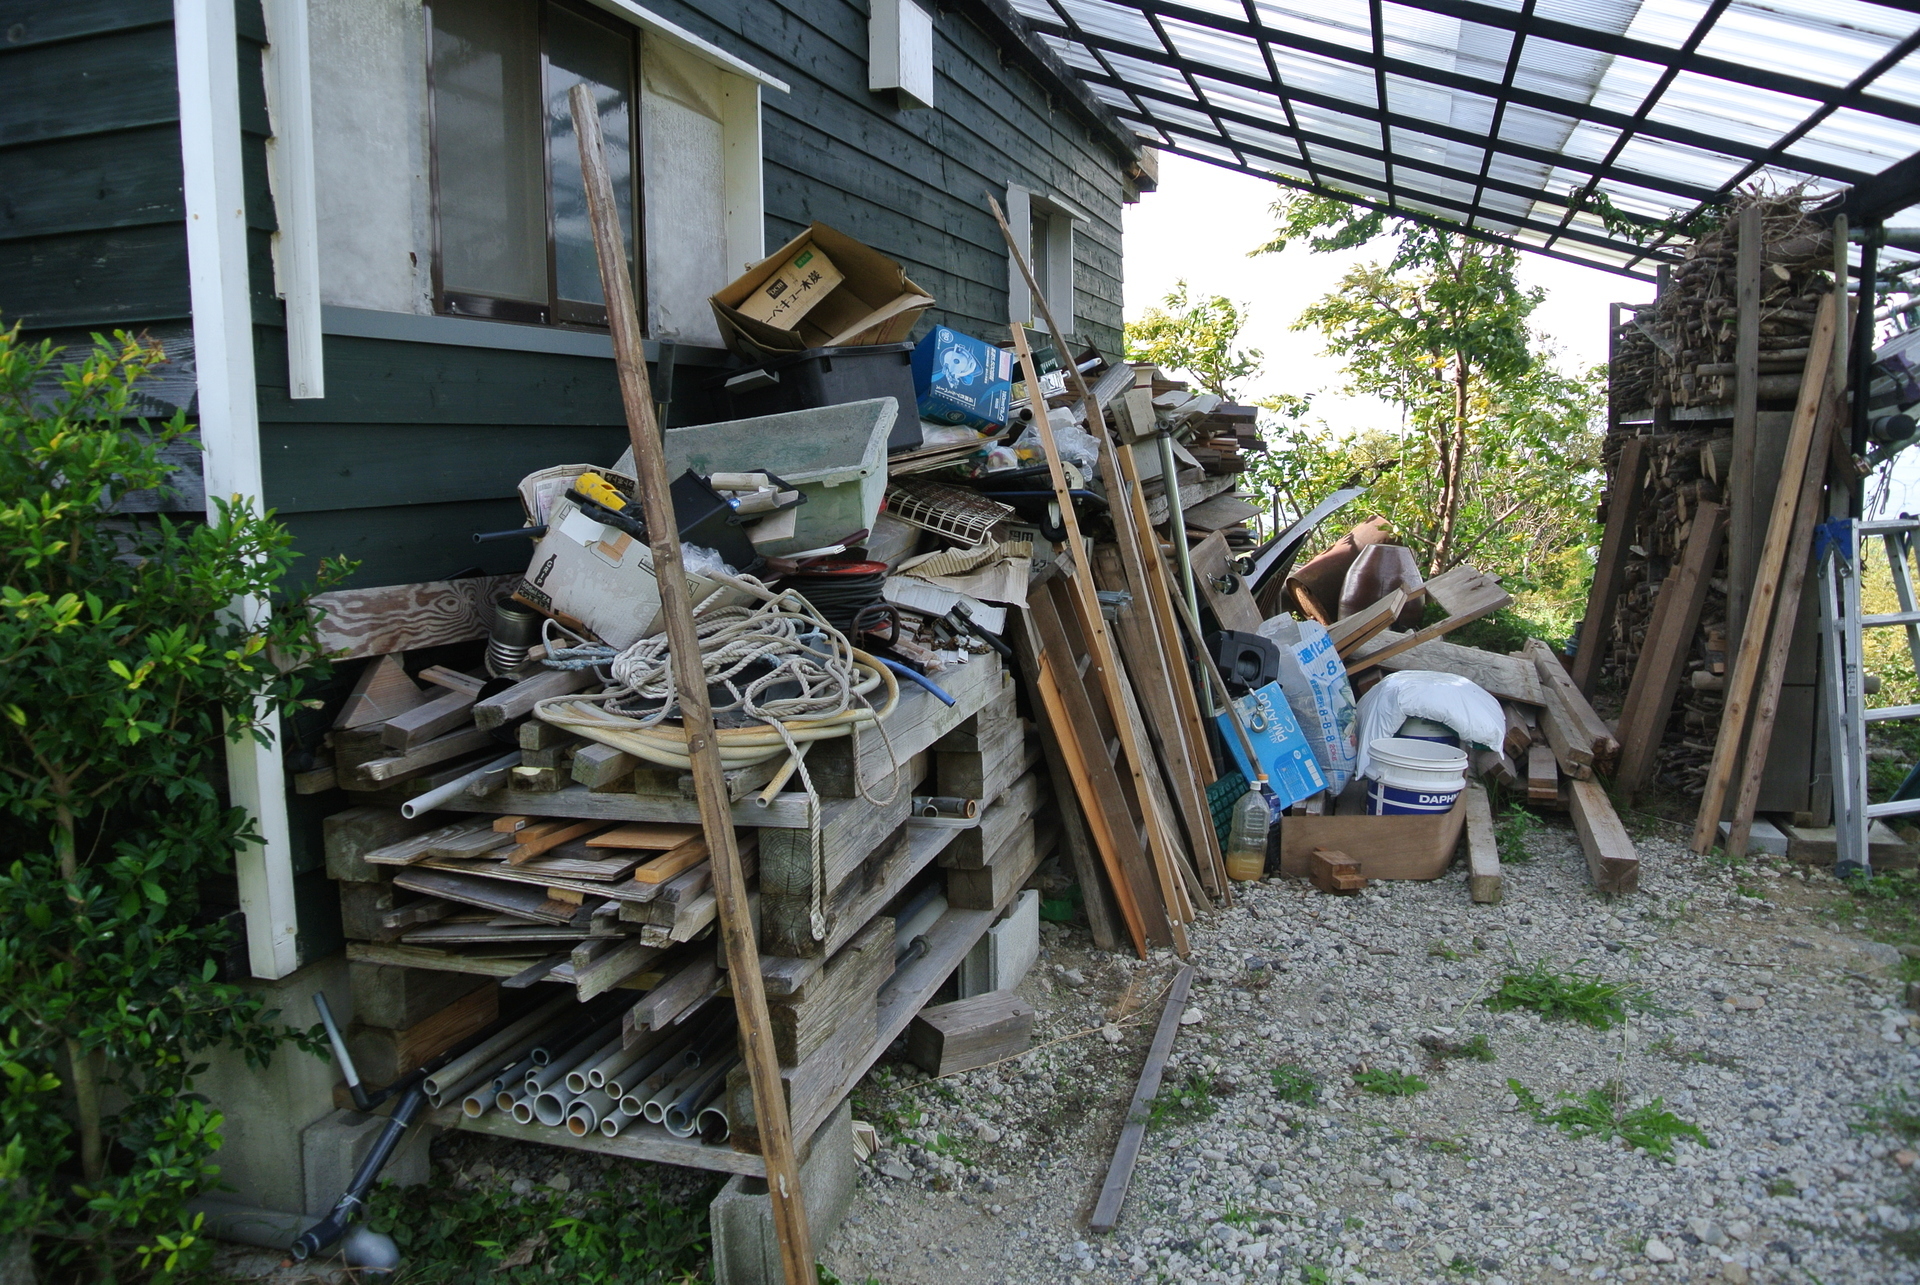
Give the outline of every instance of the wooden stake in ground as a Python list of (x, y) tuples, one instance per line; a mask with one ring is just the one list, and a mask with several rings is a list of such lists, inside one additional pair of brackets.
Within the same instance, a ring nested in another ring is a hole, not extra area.
[(1643, 496), (1644, 440), (1635, 436), (1622, 442), (1607, 503), (1607, 522), (1571, 672), (1574, 683), (1583, 695), (1591, 699), (1600, 673), (1605, 641), (1624, 581), (1628, 551), (1633, 540)]
[(1775, 605), (1805, 471), (1816, 463), (1809, 452), (1831, 362), (1837, 310), (1835, 295), (1828, 294), (1820, 301), (1799, 398), (1779, 476), (1775, 498), (1734, 665), (1729, 676), (1724, 707), (1691, 846), (1698, 853), (1710, 852), (1717, 840), (1718, 825), (1738, 760), (1770, 627), (1790, 629), (1793, 622), (1776, 619)]
[(1156, 1096), (1186, 1002), (1193, 974), (1192, 965), (1185, 965), (1176, 975), (1142, 1071), (1105, 1181), (1089, 1226), (1095, 1232), (1109, 1232), (1116, 1226), (1150, 1116), (1152, 1100)]
[(577, 84), (570, 97), (620, 385), (634, 457), (639, 496), (647, 528), (695, 787), (711, 863), (719, 924), (735, 998), (742, 1053), (751, 1078), (756, 1118), (786, 1285), (814, 1285), (816, 1275), (790, 1123), (777, 1060), (748, 899), (700, 656), (700, 649), (669, 491), (670, 483), (656, 421), (638, 316), (597, 112), (589, 86)]

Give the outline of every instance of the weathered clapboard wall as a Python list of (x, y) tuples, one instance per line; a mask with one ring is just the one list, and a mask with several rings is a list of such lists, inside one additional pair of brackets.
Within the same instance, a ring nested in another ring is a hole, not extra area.
[[(791, 94), (766, 93), (763, 116), (766, 240), (770, 249), (818, 219), (893, 255), (940, 303), (921, 328), (944, 322), (992, 339), (1005, 334), (1007, 254), (985, 200), (1014, 184), (1064, 200), (1091, 219), (1076, 235), (1077, 334), (1111, 355), (1121, 347), (1120, 213), (1127, 191), (1125, 148), (1090, 120), (994, 17), (996, 0), (966, 0), (935, 15), (936, 107), (906, 112), (867, 88), (867, 12), (864, 0), (648, 0), (654, 11), (790, 83)], [(438, 579), (472, 568), (504, 573), (525, 565), (524, 541), (472, 545), (470, 533), (518, 525), (514, 485), (529, 470), (554, 463), (608, 460), (619, 453), (626, 431), (608, 359), (328, 334), (325, 399), (291, 401), (269, 248), (274, 222), (263, 153), (268, 124), (259, 60), (265, 36), (258, 0), (238, 0), (265, 499), (284, 517), (308, 559), (344, 554), (360, 563), (351, 586)], [(72, 343), (93, 329), (127, 325), (184, 352), (190, 329), (170, 0), (0, 0), (0, 243), (0, 319)], [(711, 369), (682, 369), (677, 406), (696, 398)]]

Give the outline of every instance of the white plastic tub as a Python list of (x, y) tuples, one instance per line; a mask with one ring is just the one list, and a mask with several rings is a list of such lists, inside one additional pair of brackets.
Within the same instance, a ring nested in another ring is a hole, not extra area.
[(1368, 815), (1434, 815), (1450, 812), (1466, 782), (1467, 755), (1463, 750), (1430, 741), (1398, 737), (1378, 738), (1369, 745)]

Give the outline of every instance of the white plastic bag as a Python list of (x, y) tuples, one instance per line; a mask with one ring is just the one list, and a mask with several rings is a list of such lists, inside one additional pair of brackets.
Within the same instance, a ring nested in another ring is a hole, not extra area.
[[(1056, 424), (1053, 429), (1054, 440), (1063, 460), (1073, 463), (1085, 475), (1092, 476), (1097, 469), (1099, 456), (1099, 443), (1097, 439), (1077, 426)], [(1015, 451), (1027, 453), (1038, 459), (1044, 459), (1044, 447), (1036, 426), (1030, 423), (1014, 442)]]
[(1358, 743), (1357, 776), (1369, 776), (1369, 747), (1374, 739), (1394, 736), (1406, 718), (1417, 717), (1448, 725), (1464, 743), (1491, 750), (1503, 744), (1507, 722), (1498, 700), (1472, 681), (1457, 675), (1432, 671), (1403, 671), (1390, 674), (1359, 700), (1357, 735)]
[(1298, 621), (1288, 615), (1279, 615), (1263, 623), (1257, 632), (1281, 647), (1279, 680), (1290, 707), (1299, 721), (1332, 792), (1337, 795), (1355, 772), (1357, 749), (1356, 732), (1357, 708), (1344, 663), (1326, 629), (1315, 621)]

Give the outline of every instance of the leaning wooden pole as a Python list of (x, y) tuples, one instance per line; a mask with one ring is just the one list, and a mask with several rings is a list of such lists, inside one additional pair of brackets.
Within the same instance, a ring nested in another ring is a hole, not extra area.
[(735, 1000), (743, 1057), (748, 1070), (786, 1285), (813, 1285), (816, 1276), (789, 1117), (776, 1056), (748, 900), (704, 676), (692, 602), (683, 567), (663, 448), (657, 427), (639, 320), (597, 110), (588, 86), (574, 85), (570, 98), (620, 386), (671, 658), (675, 684), (710, 861), (720, 929)]

